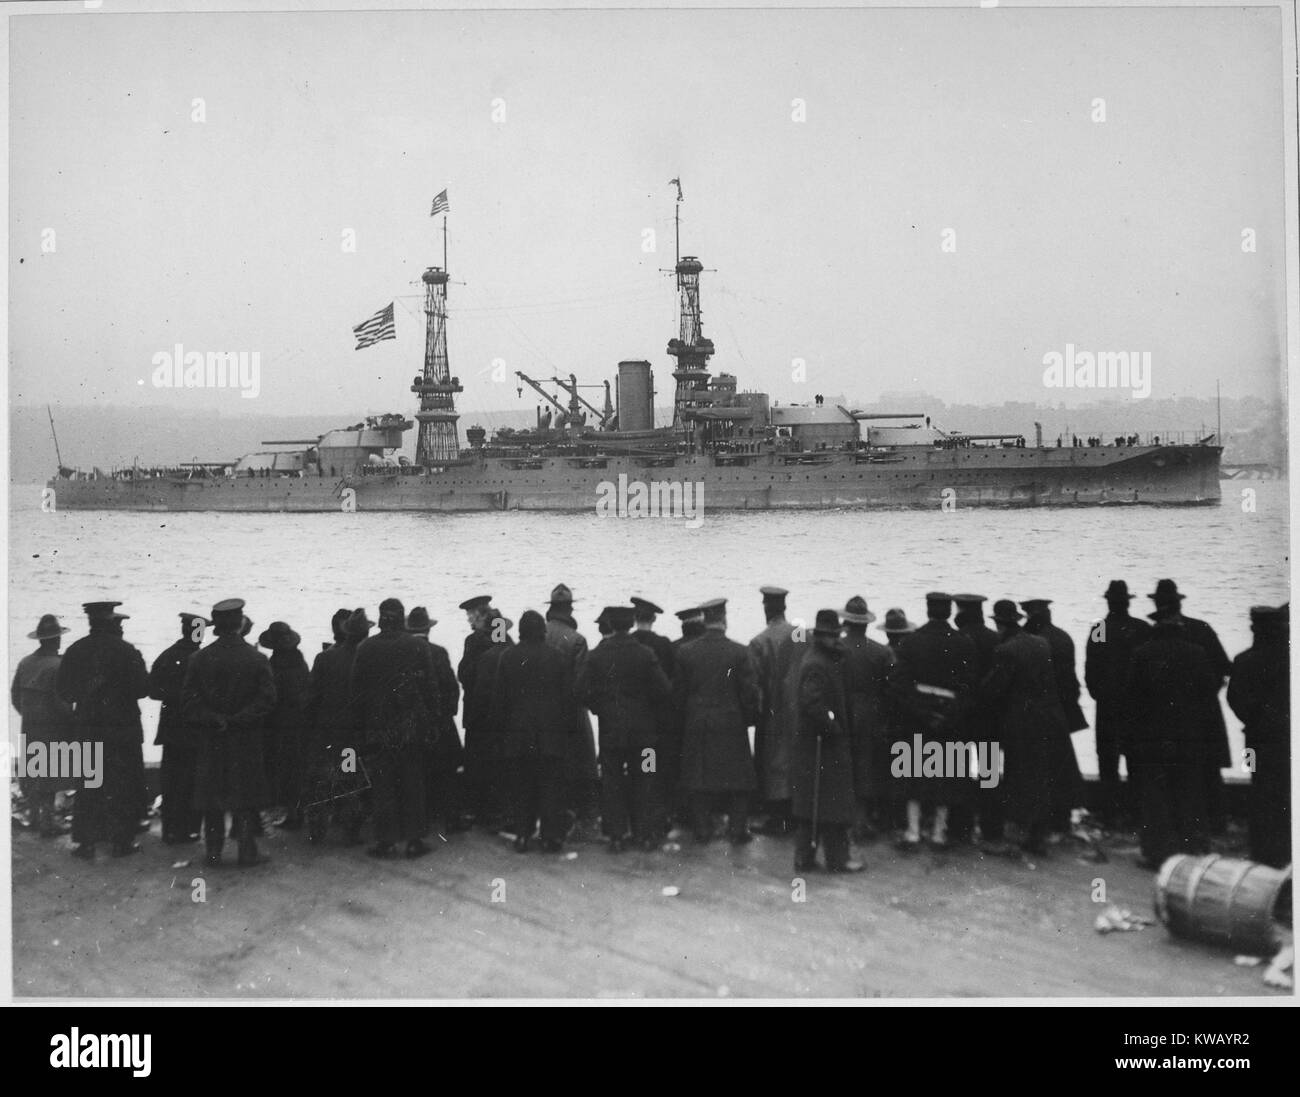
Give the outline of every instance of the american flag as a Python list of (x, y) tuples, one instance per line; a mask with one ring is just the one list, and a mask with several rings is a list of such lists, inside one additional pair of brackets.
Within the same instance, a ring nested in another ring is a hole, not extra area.
[(431, 211), (431, 216), (436, 216), (439, 212), (446, 213), (449, 209), (448, 194), (447, 190), (443, 190), (434, 198)]
[(375, 315), (353, 328), (354, 334), (358, 341), (356, 350), (362, 349), (382, 340), (395, 339), (394, 303), (390, 302), (387, 306), (378, 311)]

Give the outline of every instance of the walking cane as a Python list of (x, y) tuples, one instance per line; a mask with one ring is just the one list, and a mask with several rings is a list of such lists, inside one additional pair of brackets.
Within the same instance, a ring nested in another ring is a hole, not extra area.
[[(822, 733), (820, 729), (817, 734), (813, 783), (812, 826), (812, 853), (815, 858), (819, 837), (819, 807), (822, 749)], [(833, 713), (828, 711), (828, 717), (833, 718)]]

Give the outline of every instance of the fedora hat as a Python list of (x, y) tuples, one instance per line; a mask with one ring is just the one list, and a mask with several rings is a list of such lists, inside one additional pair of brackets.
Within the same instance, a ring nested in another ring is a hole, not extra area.
[(1104, 598), (1108, 600), (1123, 598), (1131, 601), (1134, 596), (1129, 591), (1125, 580), (1111, 580), (1104, 594)]
[(843, 619), (844, 623), (865, 625), (877, 620), (876, 615), (869, 611), (867, 603), (861, 596), (854, 596), (849, 599), (844, 608)]
[(364, 608), (357, 608), (350, 615), (343, 625), (343, 632), (348, 638), (363, 639), (374, 626), (373, 622), (367, 618)]
[(1171, 579), (1162, 579), (1157, 582), (1155, 591), (1147, 596), (1158, 604), (1182, 600), (1185, 596), (1178, 591), (1175, 581)]
[(426, 608), (422, 606), (417, 606), (412, 608), (408, 616), (406, 625), (407, 631), (415, 633), (426, 633), (437, 623), (436, 619), (431, 618)]
[(42, 640), (50, 639), (71, 632), (70, 628), (61, 626), (57, 617), (51, 614), (45, 614), (40, 619), (36, 629), (27, 635), (29, 639)]

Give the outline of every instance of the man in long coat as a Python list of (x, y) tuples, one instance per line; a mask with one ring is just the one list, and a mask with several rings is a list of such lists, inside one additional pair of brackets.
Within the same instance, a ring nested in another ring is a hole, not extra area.
[[(997, 632), (986, 625), (982, 605), (988, 599), (980, 594), (954, 594), (955, 607), (954, 624), (958, 631), (970, 638), (976, 650), (975, 682), (982, 682), (992, 669), (995, 650), (1002, 640)], [(980, 786), (977, 775), (972, 775), (971, 803), (978, 820), (981, 840), (995, 844), (1002, 842), (1004, 813), (1000, 785)], [(969, 694), (964, 714), (965, 732), (968, 740), (980, 744), (996, 742), (998, 734), (997, 715), (976, 689)], [(970, 809), (963, 806), (950, 819), (950, 841), (967, 841), (971, 835), (974, 818)]]
[(1281, 607), (1254, 606), (1250, 611), (1254, 644), (1235, 658), (1227, 695), (1228, 705), (1243, 723), (1246, 747), (1253, 752), (1250, 793), (1249, 840), (1251, 859), (1280, 869), (1291, 863), (1290, 791), (1291, 787), (1291, 733), (1289, 691), (1289, 604)]
[(358, 845), (364, 821), (363, 792), (371, 787), (368, 771), (357, 754), (356, 713), (351, 678), (357, 649), (374, 626), (362, 608), (356, 608), (339, 625), (339, 640), (316, 656), (309, 677), (303, 717), (308, 736), (304, 745), (304, 786), (303, 797), (308, 841), (316, 845), (324, 839), (332, 819), (344, 828), (347, 844)]
[(1216, 703), (1222, 680), (1206, 652), (1187, 637), (1181, 616), (1165, 614), (1156, 621), (1151, 639), (1135, 651), (1129, 675), (1137, 729), (1128, 758), (1137, 783), (1141, 809), (1140, 841), (1143, 866), (1154, 871), (1173, 853), (1203, 853), (1209, 851), (1205, 778), (1206, 764), (1216, 745), (1206, 735), (1205, 707)]
[[(1050, 607), (1052, 599), (1032, 598), (1019, 603), (1026, 615), (1024, 631), (1040, 636), (1048, 642), (1052, 655), (1053, 669), (1059, 697), (1071, 734), (1088, 726), (1079, 703), (1081, 688), (1078, 678), (1073, 640), (1064, 630), (1053, 624)], [(1056, 797), (1052, 811), (1052, 828), (1063, 833), (1070, 828), (1072, 810), (1083, 806), (1085, 786), (1076, 760), (1062, 775), (1062, 781), (1055, 787)]]
[(800, 662), (796, 703), (799, 719), (791, 766), (792, 813), (797, 822), (794, 865), (796, 873), (815, 869), (818, 844), (824, 849), (825, 868), (831, 872), (859, 872), (865, 866), (851, 857), (849, 832), (856, 815), (849, 709), (844, 686), (843, 649), (838, 615), (832, 609), (817, 612), (812, 644)]
[(515, 643), (508, 633), (513, 623), (493, 607), (488, 612), (488, 635), (492, 638), (489, 647), (479, 657), (473, 672), (472, 687), (466, 692), (464, 710), (466, 771), (474, 774), (473, 787), (475, 820), (482, 828), (494, 831), (501, 825), (506, 807), (506, 780), (502, 764), (502, 729), (495, 719), (496, 707), (493, 702), (498, 690), (497, 673), (501, 657)]
[(191, 656), (182, 688), (184, 720), (196, 729), (198, 737), (198, 761), (195, 786), (195, 806), (203, 813), (208, 865), (220, 865), (228, 811), (238, 843), (238, 865), (249, 868), (268, 859), (256, 847), (255, 834), (258, 811), (268, 804), (270, 795), (263, 753), (265, 722), (274, 707), (276, 696), (270, 661), (242, 638), (244, 601), (235, 597), (215, 604), (211, 614), (216, 641)]
[(464, 789), (468, 816), (487, 823), (492, 775), (486, 758), (487, 742), (479, 738), (488, 734), (487, 726), (479, 727), (472, 708), (478, 671), (483, 655), (493, 649), (491, 623), (498, 615), (491, 605), (491, 596), (483, 593), (461, 602), (459, 608), (465, 611), (471, 632), (465, 638), (462, 656), (456, 668), (463, 701), (462, 725), (464, 732)]
[(1183, 623), (1183, 637), (1203, 649), (1218, 680), (1218, 687), (1212, 702), (1202, 714), (1205, 737), (1213, 748), (1206, 756), (1203, 763), (1204, 795), (1207, 825), (1212, 833), (1222, 833), (1226, 826), (1222, 770), (1232, 764), (1225, 720), (1218, 694), (1231, 672), (1231, 662), (1213, 628), (1205, 621), (1189, 617), (1181, 613), (1184, 597), (1172, 579), (1161, 579), (1149, 596), (1155, 605), (1155, 611), (1147, 616), (1155, 623), (1166, 617), (1179, 617)]
[(756, 724), (761, 700), (749, 648), (726, 638), (725, 598), (703, 603), (705, 634), (677, 649), (676, 701), (683, 727), (681, 783), (691, 800), (692, 824), (696, 841), (705, 843), (711, 838), (710, 809), (715, 801), (723, 798), (729, 818), (729, 836), (734, 845), (751, 841), (747, 818), (750, 800), (757, 786), (748, 729)]
[(21, 789), (30, 806), (30, 823), (42, 837), (55, 837), (63, 832), (53, 817), (56, 792), (75, 787), (77, 781), (69, 775), (55, 773), (48, 760), (66, 756), (65, 743), (71, 738), (73, 711), (57, 694), (57, 680), (61, 658), (59, 654), (62, 635), (72, 630), (61, 625), (54, 615), (42, 615), (37, 627), (27, 638), (38, 640), (38, 649), (20, 659), (11, 688), (11, 702), (21, 717), (21, 732), (24, 748), (34, 744), (42, 744), (46, 761), (43, 773), (28, 773), (22, 778)]
[(663, 808), (658, 795), (658, 755), (660, 747), (660, 707), (671, 695), (671, 684), (652, 649), (632, 637), (634, 614), (630, 607), (614, 606), (605, 611), (613, 633), (588, 654), (579, 670), (574, 694), (598, 717), (602, 798), (602, 823), (612, 853), (622, 852), (630, 832), (632, 841), (648, 851), (657, 848), (663, 836)]
[(310, 671), (300, 650), (301, 637), (284, 621), (274, 621), (259, 637), (258, 646), (270, 650), (269, 660), (276, 688), (276, 704), (266, 723), (266, 753), (271, 796), (274, 803), (285, 807), (285, 815), (277, 825), (288, 830), (299, 830), (303, 825), (302, 776), (304, 744), (306, 738), (304, 714)]
[(798, 666), (806, 646), (804, 634), (785, 618), (787, 590), (779, 587), (765, 586), (760, 588), (767, 625), (749, 643), (760, 691), (760, 716), (755, 732), (755, 765), (767, 813), (765, 831), (778, 834), (786, 833), (790, 825), (791, 799), (791, 758), (799, 721), (797, 708)]
[[(571, 837), (577, 841), (595, 838), (594, 832), (600, 809), (600, 785), (594, 732), (587, 710), (573, 697), (570, 702), (576, 732), (568, 738), (565, 771), (565, 807), (575, 821)], [(570, 683), (575, 683), (588, 652), (587, 641), (578, 630), (573, 611), (573, 593), (567, 585), (560, 583), (552, 589), (546, 615), (547, 641), (568, 660)]]
[[(962, 741), (964, 732), (962, 716), (969, 692), (975, 685), (976, 649), (970, 638), (959, 633), (948, 622), (952, 609), (951, 595), (934, 591), (926, 596), (927, 622), (901, 640), (896, 650), (897, 662), (891, 682), (891, 693), (899, 707), (901, 736), (910, 746), (917, 734), (921, 736), (923, 754), (929, 750), (928, 744)], [(920, 758), (913, 758), (914, 773), (905, 783), (907, 794), (907, 828), (899, 847), (908, 852), (921, 844), (922, 809), (933, 808), (931, 843), (937, 849), (948, 848), (947, 827), (949, 810), (954, 804), (967, 805), (970, 799), (970, 781), (955, 775), (919, 777)]]
[[(656, 750), (657, 772), (657, 797), (666, 830), (671, 826), (676, 807), (681, 745), (681, 730), (676, 721), (671, 695), (655, 707), (658, 732), (658, 746)], [(635, 627), (632, 635), (636, 641), (650, 648), (655, 654), (669, 682), (674, 680), (676, 643), (665, 636), (653, 631), (654, 620), (664, 612), (658, 605), (638, 596), (632, 596), (631, 601), (634, 611)]]
[(428, 812), (431, 821), (437, 820), (444, 834), (464, 829), (462, 818), (461, 769), (464, 763), (464, 752), (455, 719), (460, 700), (460, 686), (446, 650), (428, 639), (432, 626), (438, 622), (430, 618), (426, 608), (418, 606), (409, 611), (407, 630), (429, 643), (442, 711), (435, 716), (424, 737)]
[(120, 602), (96, 602), (84, 604), (90, 634), (73, 643), (61, 660), (56, 681), (57, 692), (64, 702), (73, 706), (75, 735), (81, 742), (103, 747), (103, 771), (97, 788), (87, 782), (75, 795), (73, 822), (74, 856), (93, 860), (96, 842), (109, 840), (114, 857), (140, 851), (134, 840), (144, 802), (143, 737), (138, 701), (149, 694), (148, 674), (140, 651), (123, 639), (121, 622), (129, 617), (114, 611)]
[(1060, 703), (1049, 642), (1020, 628), (1022, 617), (1014, 602), (1004, 599), (994, 603), (993, 618), (1002, 642), (995, 648), (993, 666), (980, 687), (982, 698), (999, 713), (999, 745), (1004, 764), (1002, 782), (1006, 816), (1020, 827), (1021, 849), (1034, 855), (1045, 855), (1055, 784), (1068, 769), (1066, 755), (1073, 756), (1068, 722)]
[(375, 857), (393, 856), (398, 841), (404, 841), (406, 857), (419, 857), (431, 851), (423, 839), (427, 831), (425, 769), (423, 743), (429, 725), (442, 710), (430, 646), (407, 631), (405, 606), (396, 598), (385, 599), (379, 606), (378, 633), (359, 644), (352, 670), (352, 692), (355, 699), (356, 729), (362, 755), (371, 759), (376, 843), (368, 852)]
[(198, 840), (203, 816), (194, 806), (194, 784), (198, 757), (196, 732), (184, 720), (182, 688), (190, 658), (199, 650), (210, 622), (203, 616), (189, 612), (180, 612), (180, 638), (161, 653), (150, 668), (150, 697), (162, 703), (154, 744), (163, 747), (160, 774), (161, 795), (162, 839), (165, 844), (181, 844)]
[(573, 695), (572, 668), (564, 653), (547, 642), (547, 626), (540, 614), (529, 609), (520, 617), (520, 643), (501, 648), (495, 673), (496, 685), (491, 698), (491, 722), (500, 729), (499, 756), (504, 772), (510, 824), (515, 834), (514, 850), (523, 853), (530, 849), (535, 831), (545, 852), (560, 852), (568, 825), (564, 807), (565, 763), (576, 727), (572, 714)]
[(1146, 622), (1130, 615), (1129, 608), (1132, 597), (1124, 580), (1111, 580), (1104, 595), (1108, 608), (1107, 616), (1093, 625), (1085, 649), (1085, 685), (1096, 703), (1096, 749), (1098, 768), (1101, 820), (1109, 826), (1119, 825), (1123, 814), (1122, 785), (1119, 774), (1119, 764), (1134, 733), (1134, 716), (1129, 688), (1129, 675), (1133, 653), (1150, 638), (1151, 628)]
[(890, 750), (893, 734), (887, 683), (896, 658), (890, 648), (867, 637), (867, 626), (876, 619), (861, 596), (853, 596), (845, 606), (842, 668), (849, 716), (850, 743), (853, 759), (853, 781), (857, 812), (856, 822), (860, 837), (870, 837), (890, 826)]

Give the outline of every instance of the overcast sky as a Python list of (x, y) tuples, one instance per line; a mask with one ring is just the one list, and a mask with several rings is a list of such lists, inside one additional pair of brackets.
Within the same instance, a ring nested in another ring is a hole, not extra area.
[[(464, 382), (463, 411), (515, 405), (513, 370), (600, 382), (625, 358), (649, 358), (666, 399), (677, 306), (672, 284), (674, 175), (683, 179), (682, 251), (704, 259), (704, 331), (718, 346), (713, 366), (784, 402), (827, 392), (869, 401), (890, 390), (923, 390), (950, 401), (1093, 399), (1113, 394), (1043, 388), (1044, 354), (1066, 349), (1151, 351), (1153, 397), (1191, 395), (1276, 393), (1285, 344), (1282, 28), (1276, 9), (968, 10), (463, 13), (30, 17), (11, 21), (11, 401), (169, 404), (279, 413), (412, 410), (408, 384), (423, 360), (418, 274), (442, 258), (441, 220), (428, 217), (434, 193), (450, 190), (451, 366)], [(261, 351), (261, 395), (152, 387), (153, 355), (179, 342), (188, 350)], [(349, 329), (395, 298), (398, 338), (357, 353)], [(492, 382), (492, 360), (503, 359), (509, 381)], [(792, 380), (792, 359), (807, 362), (807, 382)], [(644, 229), (655, 229), (657, 251), (643, 251)], [(1257, 251), (1242, 251), (1244, 229), (1254, 229)]]

